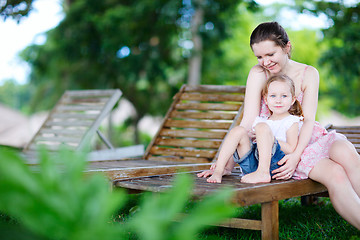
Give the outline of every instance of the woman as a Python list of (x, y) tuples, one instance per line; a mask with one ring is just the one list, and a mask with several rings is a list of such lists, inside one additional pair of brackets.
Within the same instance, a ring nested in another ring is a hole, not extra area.
[[(239, 126), (247, 129), (249, 136), (254, 137), (250, 127), (257, 116), (269, 116), (269, 112), (261, 96), (261, 91), (267, 79), (272, 76), (282, 74), (289, 76), (295, 83), (295, 94), (297, 99), (302, 105), (304, 120), (300, 133), (298, 143), (294, 152), (285, 156), (278, 164), (283, 166), (273, 171), (273, 179), (302, 179), (309, 178), (319, 182), (326, 186), (334, 207), (340, 215), (360, 231), (360, 157), (353, 146), (344, 136), (333, 131), (329, 133), (315, 121), (315, 117), (318, 101), (319, 79), (318, 71), (313, 67), (291, 60), (291, 44), (285, 30), (276, 22), (266, 22), (256, 27), (250, 37), (250, 45), (259, 62), (250, 70), (247, 81), (244, 105), (244, 116)], [(207, 177), (212, 174), (214, 166), (209, 170), (197, 175), (201, 177)], [(231, 166), (227, 166), (226, 170), (232, 169), (234, 162)], [(228, 174), (229, 170), (223, 173)]]

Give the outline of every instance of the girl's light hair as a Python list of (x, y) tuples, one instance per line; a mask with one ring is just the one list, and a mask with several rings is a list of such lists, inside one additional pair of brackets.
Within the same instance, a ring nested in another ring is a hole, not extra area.
[[(277, 81), (287, 83), (290, 89), (290, 94), (291, 92), (292, 97), (295, 97), (295, 85), (292, 79), (290, 78), (286, 75), (276, 75), (271, 77), (267, 80), (267, 81), (262, 91), (262, 94), (263, 98), (266, 98), (270, 84)], [(302, 116), (303, 118), (303, 113), (302, 108), (300, 103), (296, 98), (295, 101), (288, 111), (291, 115)], [(269, 110), (271, 113), (272, 114), (271, 110)]]

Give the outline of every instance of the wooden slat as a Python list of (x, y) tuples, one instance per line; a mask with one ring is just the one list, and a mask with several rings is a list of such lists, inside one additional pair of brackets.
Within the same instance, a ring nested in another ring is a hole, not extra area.
[(360, 144), (360, 139), (359, 138), (353, 139), (355, 138), (348, 138), (348, 140), (354, 144)]
[(157, 139), (155, 142), (155, 144), (165, 146), (184, 147), (204, 148), (209, 149), (218, 149), (221, 143), (221, 141), (201, 140), (197, 140), (179, 139)]
[(71, 127), (88, 127), (92, 125), (92, 122), (88, 121), (50, 121), (46, 122), (45, 126), (52, 127), (56, 126)]
[(243, 102), (244, 100), (244, 95), (224, 94), (211, 94), (193, 93), (185, 93), (181, 95), (181, 100), (203, 101), (221, 102), (225, 101), (236, 102)]
[(187, 111), (173, 111), (170, 115), (171, 118), (180, 118), (199, 119), (203, 119), (222, 120), (232, 120), (235, 118), (236, 114), (237, 113), (231, 113), (219, 111), (215, 112), (207, 112), (195, 111), (197, 112), (191, 111), (193, 112)]
[(359, 130), (359, 126), (334, 126), (332, 125), (328, 128), (330, 129), (345, 130)]
[(70, 137), (43, 137), (39, 136), (37, 139), (38, 141), (45, 142), (51, 142), (68, 143), (66, 142), (71, 143), (78, 143), (81, 139), (82, 138)]
[(59, 111), (98, 111), (102, 110), (103, 106), (104, 105), (61, 105), (57, 107), (58, 112)]
[(74, 90), (66, 91), (64, 95), (69, 96), (73, 98), (82, 98), (91, 96), (94, 97), (109, 97), (113, 96), (113, 95), (116, 90), (110, 89), (103, 89), (99, 90)]
[[(175, 173), (183, 171), (183, 172), (196, 171), (202, 170), (209, 169), (211, 163), (202, 163), (186, 164), (182, 164), (170, 165), (169, 162), (166, 162), (156, 167), (152, 166), (130, 167), (115, 167), (110, 169), (106, 168), (106, 169), (95, 168), (87, 170), (88, 173), (102, 172), (108, 176), (112, 181), (119, 180), (123, 180), (136, 177), (155, 176), (153, 175), (170, 174)], [(136, 162), (151, 162), (149, 161), (141, 161), (138, 160), (134, 161), (125, 161), (129, 163)], [(94, 162), (90, 164), (98, 164)], [(113, 183), (116, 185), (116, 182)]]
[(231, 125), (231, 123), (227, 122), (206, 121), (193, 121), (179, 120), (175, 120), (169, 119), (165, 122), (164, 126), (167, 127), (187, 128), (192, 128), (211, 129), (228, 129)]
[(241, 104), (229, 104), (211, 103), (179, 103), (175, 105), (176, 109), (187, 110), (209, 110), (234, 111), (238, 111), (241, 106)]
[(65, 98), (60, 102), (63, 104), (75, 104), (79, 103), (84, 104), (84, 103), (89, 104), (103, 104), (107, 102), (108, 98), (100, 97), (94, 97), (92, 98)]
[(360, 139), (360, 134), (346, 133), (348, 134), (344, 134), (348, 139), (352, 139), (357, 140), (355, 139)]
[(336, 130), (336, 132), (344, 134), (360, 134), (360, 129), (334, 129), (330, 128), (332, 129), (328, 129), (328, 131)]
[(259, 220), (244, 219), (236, 218), (231, 218), (219, 224), (216, 224), (216, 226), (219, 226), (233, 228), (247, 229), (252, 230), (261, 230), (262, 224), (263, 223)]
[(53, 120), (54, 119), (81, 119), (79, 120), (87, 119), (91, 120), (96, 119), (97, 115), (98, 114), (94, 114), (76, 113), (56, 113), (51, 116)]
[(61, 135), (70, 135), (74, 136), (83, 135), (86, 130), (87, 129), (79, 129), (81, 128), (71, 129), (68, 128), (66, 129), (63, 128), (61, 129), (45, 128), (41, 128), (39, 134), (40, 132), (40, 135), (48, 134)]
[(264, 202), (268, 202), (270, 199), (274, 201), (289, 198), (307, 195), (317, 193), (326, 192), (327, 190), (325, 186), (310, 179), (303, 180), (273, 181), (272, 183), (262, 184), (248, 184), (247, 188), (241, 187), (235, 187), (236, 196), (235, 200), (239, 205), (244, 206), (251, 205)]
[(219, 85), (186, 85), (184, 89), (184, 91), (189, 92), (224, 92), (231, 93), (229, 92), (236, 93), (245, 93), (245, 86), (237, 86)]
[(170, 156), (168, 157), (164, 156), (160, 157), (149, 155), (147, 158), (147, 160), (154, 161), (170, 161), (175, 162), (192, 163), (210, 163), (208, 162), (212, 160), (211, 159), (205, 158), (184, 157), (178, 157)]
[(150, 153), (154, 155), (161, 155), (178, 156), (195, 157), (199, 157), (214, 158), (215, 154), (216, 154), (216, 150), (207, 150), (191, 149), (171, 148), (164, 148), (156, 146), (155, 146), (151, 148)]
[(160, 131), (160, 136), (167, 137), (178, 137), (176, 138), (183, 137), (203, 138), (218, 139), (223, 139), (226, 134), (226, 132), (224, 131), (213, 131), (205, 130), (207, 131), (193, 130), (185, 130), (171, 129), (167, 129), (165, 128)]
[[(65, 144), (50, 145), (45, 143), (44, 143), (40, 141), (35, 145), (36, 144), (32, 144), (29, 146), (29, 150), (36, 151), (38, 150), (40, 146), (42, 146), (46, 149), (50, 151), (58, 151), (60, 147), (61, 146)], [(77, 147), (76, 146), (68, 144), (66, 144), (66, 148), (72, 150), (73, 150)]]

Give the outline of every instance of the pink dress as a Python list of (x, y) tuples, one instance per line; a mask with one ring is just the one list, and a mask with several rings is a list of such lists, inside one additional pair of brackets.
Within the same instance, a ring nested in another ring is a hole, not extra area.
[[(308, 178), (309, 173), (315, 165), (320, 159), (329, 158), (329, 151), (331, 146), (334, 141), (341, 139), (347, 139), (344, 135), (338, 133), (334, 130), (329, 132), (323, 127), (321, 126), (319, 122), (315, 122), (312, 134), (312, 136), (308, 145), (304, 150), (301, 156), (300, 160), (293, 176), (294, 179), (304, 179)], [(262, 98), (261, 103), (260, 117), (270, 117), (270, 112), (263, 99)], [(297, 99), (301, 104), (303, 100), (303, 93), (302, 91), (297, 98)], [(305, 73), (307, 66), (304, 71)]]

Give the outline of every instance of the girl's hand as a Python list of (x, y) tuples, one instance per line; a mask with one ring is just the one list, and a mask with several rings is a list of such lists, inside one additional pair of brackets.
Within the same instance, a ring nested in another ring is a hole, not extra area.
[(293, 153), (286, 155), (277, 163), (280, 165), (284, 165), (279, 168), (271, 172), (274, 174), (276, 174), (271, 178), (278, 180), (286, 180), (291, 179), (294, 173), (300, 159), (300, 156), (297, 155)]
[(256, 137), (255, 131), (251, 130), (249, 132), (248, 130), (248, 135), (251, 140), (254, 140)]

